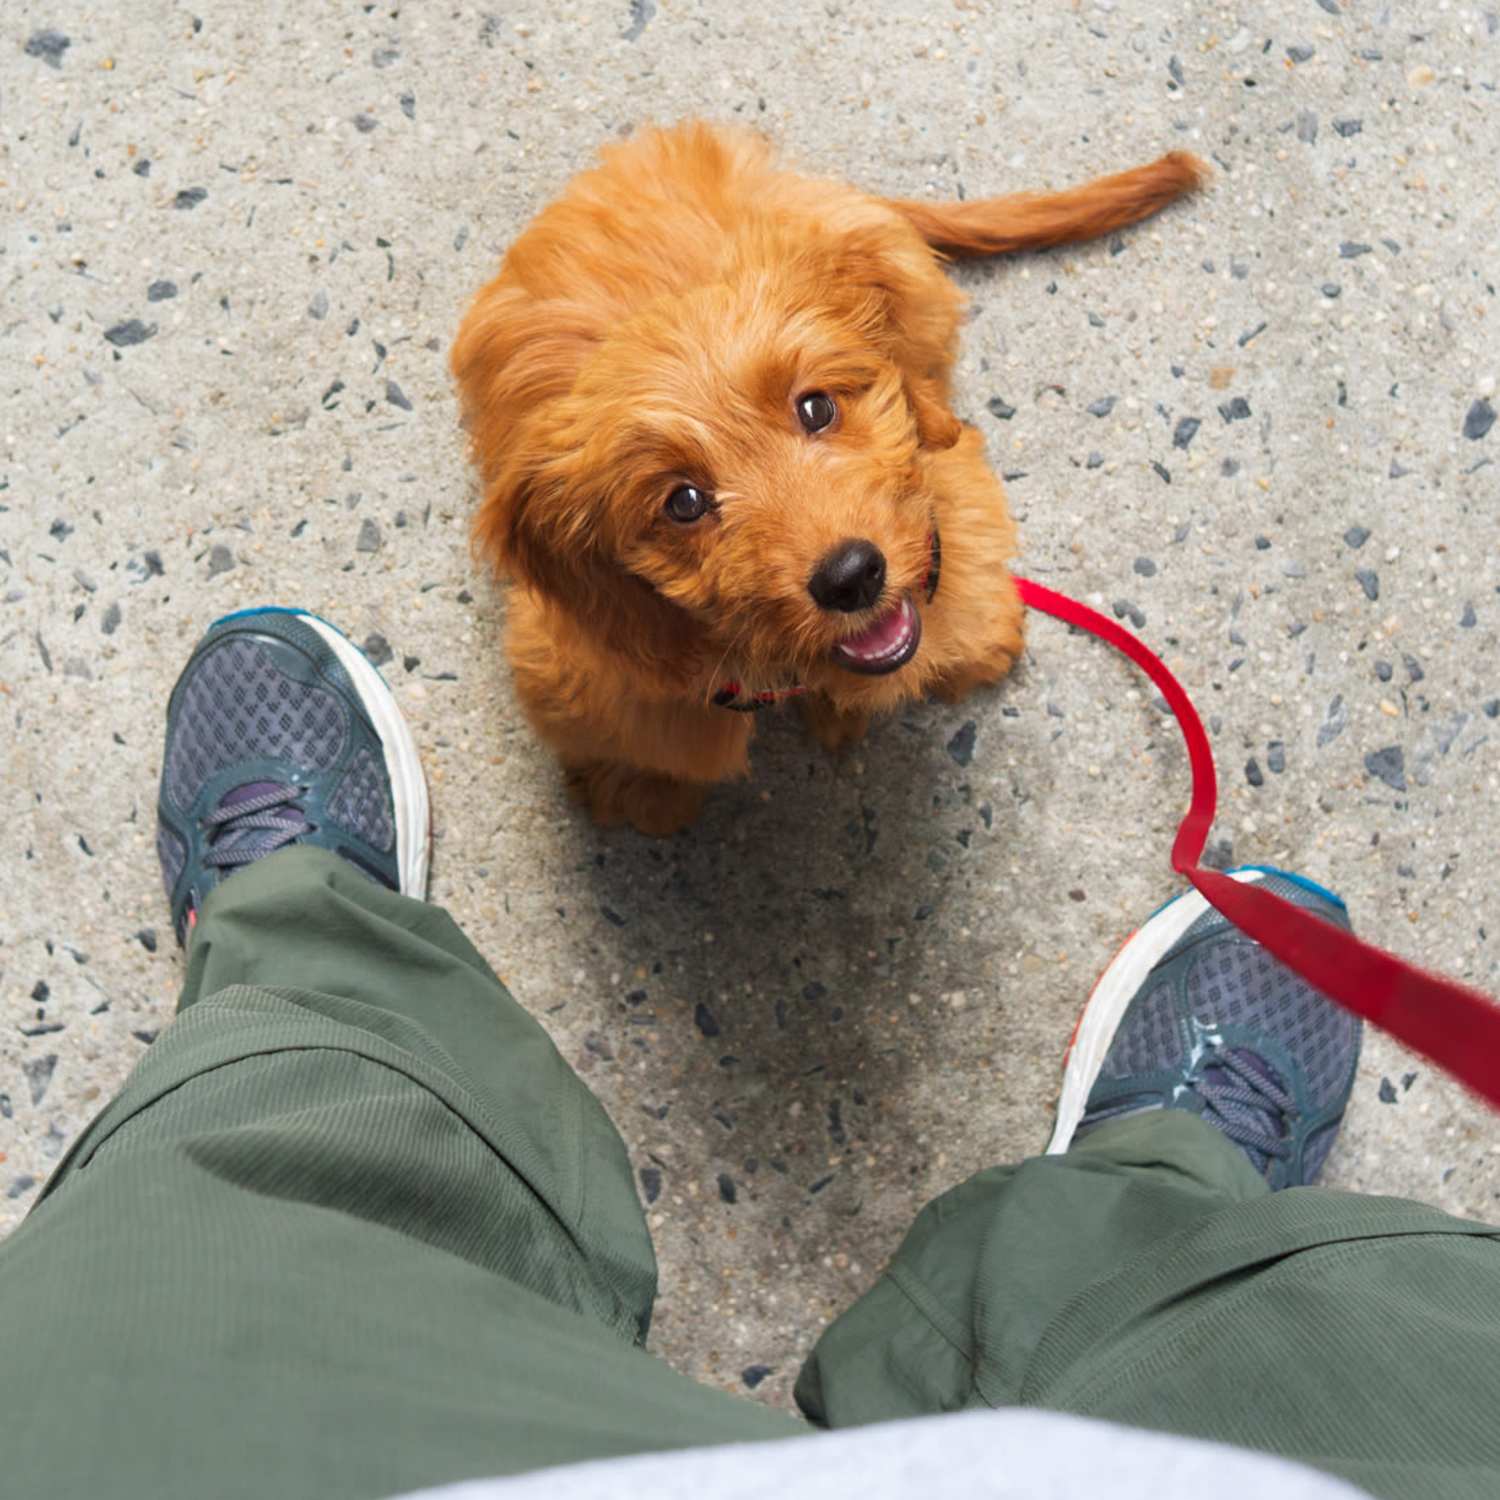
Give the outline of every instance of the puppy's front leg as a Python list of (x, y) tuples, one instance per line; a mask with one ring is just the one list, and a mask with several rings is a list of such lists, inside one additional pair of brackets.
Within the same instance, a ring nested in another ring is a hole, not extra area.
[(596, 761), (567, 767), (568, 788), (573, 798), (588, 809), (596, 824), (607, 827), (627, 823), (646, 836), (667, 837), (688, 826), (699, 813), (707, 787), (620, 763)]
[(849, 749), (863, 738), (869, 726), (870, 716), (867, 712), (841, 710), (824, 693), (809, 693), (799, 700), (804, 720), (811, 733), (829, 753), (836, 754)]

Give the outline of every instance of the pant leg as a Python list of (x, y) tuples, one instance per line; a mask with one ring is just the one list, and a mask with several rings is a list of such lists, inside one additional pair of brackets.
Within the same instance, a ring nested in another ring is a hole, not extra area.
[(1500, 1232), (1410, 1203), (1310, 1188), (1271, 1193), (1240, 1152), (1211, 1127), (1183, 1112), (1141, 1114), (1088, 1134), (1070, 1153), (983, 1172), (925, 1209), (878, 1284), (825, 1332), (800, 1376), (796, 1398), (815, 1423), (836, 1426), (967, 1407), (1031, 1405), (1205, 1438), (1289, 1456), (1334, 1472), (1384, 1497), (1475, 1497), (1500, 1495)]
[(427, 1484), (615, 1454), (797, 1433), (801, 1424), (681, 1377), (643, 1351), (656, 1267), (622, 1142), (596, 1101), (442, 911), (389, 893), (321, 851), (294, 849), (244, 870), (209, 896), (193, 946), (181, 1008), (114, 1100), (76, 1142), (29, 1219), (0, 1248), (0, 1408), (9, 1414), (2, 1468), (7, 1494), (70, 1497), (376, 1497)]

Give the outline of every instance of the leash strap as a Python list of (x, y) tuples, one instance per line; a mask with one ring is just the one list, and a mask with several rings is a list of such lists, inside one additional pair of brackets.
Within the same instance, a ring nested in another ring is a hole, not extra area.
[(1208, 738), (1192, 701), (1162, 661), (1136, 637), (1096, 610), (1031, 580), (1015, 578), (1022, 603), (1094, 635), (1116, 648), (1147, 674), (1170, 706), (1185, 739), (1192, 776), (1191, 802), (1173, 843), (1171, 865), (1231, 922), (1323, 994), (1442, 1067), (1494, 1106), (1500, 1109), (1500, 1006), (1478, 990), (1423, 970), (1316, 917), (1257, 884), (1241, 883), (1199, 864), (1216, 810), (1216, 774)]

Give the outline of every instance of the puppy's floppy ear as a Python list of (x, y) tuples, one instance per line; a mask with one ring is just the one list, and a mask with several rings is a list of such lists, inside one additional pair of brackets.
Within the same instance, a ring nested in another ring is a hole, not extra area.
[(866, 337), (901, 369), (905, 393), (923, 447), (938, 449), (952, 448), (962, 433), (962, 425), (947, 407), (947, 371), (952, 359), (956, 330), (963, 303), (962, 296), (939, 267), (930, 249), (904, 223), (866, 223), (845, 232), (834, 255), (835, 277), (856, 303), (856, 319)]
[(905, 394), (915, 420), (920, 443), (925, 448), (937, 450), (949, 449), (956, 445), (963, 431), (963, 425), (948, 407), (940, 382), (929, 378), (907, 377), (904, 381)]

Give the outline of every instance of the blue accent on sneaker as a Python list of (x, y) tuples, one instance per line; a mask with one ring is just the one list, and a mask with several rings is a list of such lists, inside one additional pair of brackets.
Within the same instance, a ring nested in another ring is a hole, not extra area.
[[(1182, 1109), (1197, 1114), (1241, 1148), (1274, 1189), (1310, 1183), (1320, 1171), (1339, 1128), (1353, 1085), (1362, 1035), (1361, 1022), (1314, 990), (1210, 906), (1195, 918), (1154, 967), (1124, 1009), (1087, 1098), (1077, 1134), (1146, 1109)], [(1343, 900), (1314, 881), (1267, 866), (1253, 866), (1264, 886), (1339, 928), (1351, 926)], [(1167, 908), (1163, 906), (1131, 941), (1150, 941), (1150, 926)]]
[[(347, 668), (339, 652), (358, 652), (342, 635), (337, 646), (301, 611), (270, 607), (237, 611), (215, 622), (195, 649), (169, 701), (158, 812), (158, 848), (175, 930), (181, 942), (210, 891), (235, 871), (291, 844), (306, 844), (331, 850), (392, 890), (404, 888), (397, 834), (402, 808), (393, 794), (392, 747), (383, 742), (377, 723), (399, 723), (399, 712), (377, 673), (372, 684), (356, 660)], [(422, 875), (425, 879), (425, 785), (421, 792)]]

